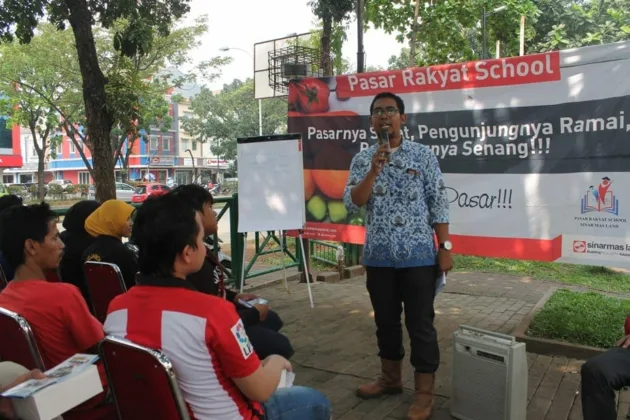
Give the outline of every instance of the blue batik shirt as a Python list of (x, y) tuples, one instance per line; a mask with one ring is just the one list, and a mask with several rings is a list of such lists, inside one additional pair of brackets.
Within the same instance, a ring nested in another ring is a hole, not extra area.
[[(424, 145), (403, 139), (399, 148), (392, 153), (390, 163), (386, 164), (375, 180), (372, 193), (367, 204), (365, 221), (366, 235), (362, 265), (376, 267), (389, 267), (400, 268), (436, 265), (437, 250), (434, 238), (433, 224), (449, 223), (449, 204), (440, 167), (435, 154)], [(352, 160), (348, 182), (344, 194), (344, 200), (346, 207), (351, 214), (360, 210), (352, 201), (350, 192), (353, 187), (361, 182), (370, 169), (372, 158), (378, 147), (378, 143), (359, 153)]]

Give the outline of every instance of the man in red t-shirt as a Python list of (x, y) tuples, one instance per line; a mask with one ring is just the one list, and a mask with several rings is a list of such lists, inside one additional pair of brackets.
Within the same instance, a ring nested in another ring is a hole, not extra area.
[[(64, 246), (59, 237), (57, 226), (57, 217), (46, 202), (38, 205), (12, 207), (1, 213), (0, 220), (0, 248), (8, 263), (15, 267), (15, 277), (0, 294), (0, 306), (23, 316), (30, 325), (37, 341), (45, 367), (50, 369), (77, 353), (97, 353), (96, 346), (104, 336), (103, 326), (91, 314), (84, 299), (76, 286), (65, 283), (50, 283), (46, 281), (45, 272), (55, 270), (61, 258)], [(114, 406), (103, 404), (104, 393), (72, 411), (82, 413), (81, 419), (99, 419), (114, 413)], [(105, 374), (101, 368), (101, 377), (105, 386)], [(63, 416), (70, 418), (72, 414)]]
[(203, 240), (204, 232), (200, 213), (173, 193), (147, 200), (138, 211), (134, 227), (139, 257), (140, 274), (137, 286), (110, 302), (105, 328), (107, 333), (130, 340), (144, 346), (162, 350), (172, 363), (184, 398), (192, 419), (222, 420), (278, 418), (308, 420), (329, 420), (331, 413), (330, 404), (324, 395), (312, 389), (301, 387), (284, 388), (276, 392), (283, 370), (291, 371), (291, 365), (283, 356), (273, 355), (260, 361), (253, 348), (233, 304), (219, 297), (201, 293), (185, 278), (200, 269), (206, 256), (206, 250)]

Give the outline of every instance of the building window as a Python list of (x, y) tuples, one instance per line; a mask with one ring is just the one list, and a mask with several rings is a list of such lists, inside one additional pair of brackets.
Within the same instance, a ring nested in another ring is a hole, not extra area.
[(189, 144), (190, 140), (186, 138), (181, 138), (181, 149), (179, 150), (185, 151), (189, 149), (190, 148)]
[(31, 174), (20, 174), (19, 177), (19, 183), (23, 184), (28, 183), (33, 183), (33, 175)]
[(172, 138), (173, 137), (167, 136), (163, 136), (162, 139), (162, 150), (165, 151), (170, 151), (170, 145)]
[(192, 150), (195, 151), (197, 150), (197, 141), (192, 141)]
[(159, 140), (159, 136), (155, 135), (150, 135), (150, 150), (153, 151), (157, 150), (158, 148)]
[(3, 183), (6, 184), (12, 184), (14, 180), (14, 175), (3, 175)]
[(75, 154), (76, 152), (76, 148), (74, 142), (73, 143), (70, 139), (70, 149), (69, 149), (71, 154)]
[(79, 184), (90, 184), (90, 177), (89, 172), (79, 172), (78, 174), (78, 178)]

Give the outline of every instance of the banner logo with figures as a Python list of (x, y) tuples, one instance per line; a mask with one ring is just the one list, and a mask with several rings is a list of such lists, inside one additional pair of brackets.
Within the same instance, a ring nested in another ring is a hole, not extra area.
[(619, 202), (611, 188), (612, 180), (606, 176), (597, 187), (593, 186), (590, 186), (581, 201), (581, 213), (583, 214), (593, 212), (603, 212), (618, 216), (619, 214)]

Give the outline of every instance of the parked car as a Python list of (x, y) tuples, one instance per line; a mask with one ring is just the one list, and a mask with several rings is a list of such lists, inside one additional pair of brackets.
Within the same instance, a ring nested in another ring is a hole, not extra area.
[(165, 184), (152, 183), (142, 184), (137, 186), (132, 196), (132, 203), (141, 203), (145, 201), (150, 195), (158, 195), (165, 194), (172, 189)]
[[(128, 202), (132, 202), (132, 197), (135, 190), (132, 186), (125, 183), (120, 182), (116, 182), (116, 195), (117, 199), (123, 201)], [(88, 196), (88, 200), (95, 200), (95, 188), (93, 184), (89, 189)]]

